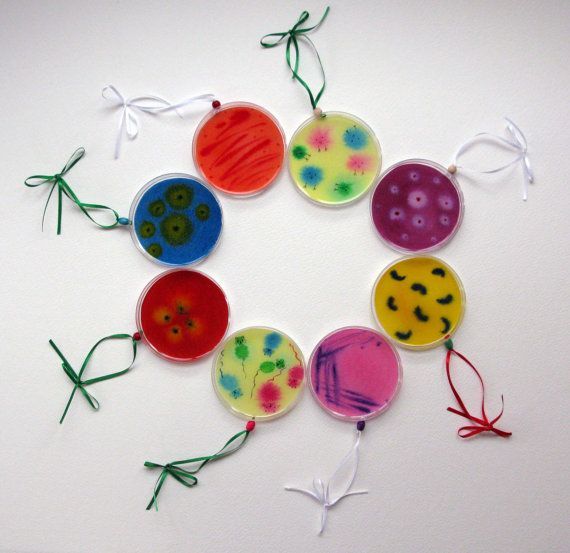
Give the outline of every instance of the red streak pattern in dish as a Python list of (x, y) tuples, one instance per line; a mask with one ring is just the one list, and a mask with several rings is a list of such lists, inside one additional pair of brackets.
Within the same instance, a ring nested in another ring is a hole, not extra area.
[(260, 108), (249, 104), (229, 105), (215, 111), (213, 115), (208, 116), (196, 133), (194, 148), (195, 162), (208, 182), (217, 188), (229, 194), (246, 195), (261, 191), (273, 181), (282, 167), (285, 149), (284, 136), (278, 124), (269, 114)]

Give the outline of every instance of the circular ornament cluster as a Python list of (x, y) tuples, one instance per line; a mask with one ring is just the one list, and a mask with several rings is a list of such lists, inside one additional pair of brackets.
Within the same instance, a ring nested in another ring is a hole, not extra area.
[(432, 348), (444, 342), (448, 336), (452, 335), (461, 322), (465, 304), (465, 295), (461, 281), (451, 267), (438, 258), (426, 256), (413, 256), (400, 259), (391, 264), (380, 274), (373, 288), (372, 301), (372, 309), (378, 323), (391, 338), (404, 347), (415, 349), (423, 349)]
[(216, 348), (226, 333), (229, 323), (229, 306), (223, 290), (209, 277), (198, 271), (186, 269), (172, 269), (161, 274), (151, 281), (141, 294), (137, 308), (137, 326), (140, 330), (144, 339), (157, 354), (172, 361), (189, 362), (208, 354)]
[(219, 106), (211, 112), (201, 121), (194, 135), (193, 154), (195, 164), (207, 182), (219, 190), (228, 194), (239, 196), (247, 196), (261, 192), (273, 182), (282, 168), (285, 152), (285, 136), (277, 120), (266, 110), (256, 105), (242, 102), (236, 102)]
[(244, 418), (254, 418), (258, 420), (271, 419), (284, 414), (294, 406), (304, 385), (305, 375), (305, 364), (302, 353), (293, 340), (281, 331), (265, 327), (249, 327), (232, 334), (225, 342), (215, 359), (212, 371), (213, 386), (221, 402), (235, 414)]
[(132, 222), (131, 233), (136, 245), (146, 256), (159, 263), (166, 265), (177, 266), (194, 264), (208, 256), (218, 243), (222, 228), (222, 211), (217, 198), (205, 184), (194, 177), (183, 174), (168, 174), (155, 178), (143, 187), (134, 200), (131, 209), (130, 218)]
[(399, 356), (392, 344), (380, 333), (368, 328), (352, 326), (336, 330), (325, 337), (318, 343), (310, 357), (309, 366), (310, 388), (319, 405), (333, 416), (346, 420), (366, 420), (376, 417), (388, 408), (397, 394), (402, 380), (402, 370)]
[(440, 248), (452, 238), (460, 226), (463, 213), (463, 198), (455, 177), (444, 168), (430, 161), (422, 160), (407, 160), (390, 167), (382, 176), (371, 197), (371, 213), (373, 224), (381, 238), (392, 248), (405, 252), (423, 252)]
[(344, 205), (354, 201), (364, 195), (376, 179), (381, 167), (381, 150), (378, 141), (371, 128), (358, 118), (348, 114), (337, 112), (328, 112), (321, 117), (309, 119), (296, 131), (291, 140), (288, 155), (290, 174), (299, 191), (313, 201), (323, 205), (334, 206)]

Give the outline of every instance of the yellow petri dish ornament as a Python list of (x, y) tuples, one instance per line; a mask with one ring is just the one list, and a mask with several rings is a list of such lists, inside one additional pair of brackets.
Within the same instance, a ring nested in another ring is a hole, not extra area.
[(323, 205), (338, 206), (353, 202), (365, 194), (375, 182), (381, 167), (381, 151), (379, 143), (371, 128), (361, 120), (354, 116), (338, 112), (319, 113), (308, 120), (296, 131), (291, 140), (288, 153), (288, 163), (290, 174), (298, 190), (311, 200)]
[[(288, 31), (267, 34), (261, 40), (261, 45), (266, 48), (271, 48), (279, 45), (286, 40), (286, 59), (293, 76), (307, 91), (313, 111), (312, 117), (303, 123), (293, 135), (289, 145), (287, 156), (289, 171), (296, 188), (307, 198), (316, 203), (327, 206), (341, 206), (356, 201), (364, 195), (376, 181), (381, 169), (382, 158), (380, 145), (372, 129), (365, 122), (351, 114), (331, 111), (325, 112), (318, 105), (325, 88), (324, 70), (320, 58), (312, 41), (308, 38), (307, 34), (317, 29), (326, 18), (329, 12), (328, 7), (319, 22), (311, 27), (302, 27), (309, 17), (309, 12), (302, 12), (296, 24)], [(324, 82), (318, 92), (314, 94), (309, 86), (299, 73), (299, 40), (305, 41), (314, 50)]]
[(265, 420), (275, 418), (284, 414), (296, 404), (305, 381), (305, 364), (301, 351), (294, 341), (281, 331), (264, 327), (251, 327), (236, 332), (227, 339), (215, 359), (212, 372), (213, 386), (221, 402), (234, 414), (246, 419)]
[[(445, 368), (448, 382), (458, 407), (447, 407), (449, 411), (471, 422), (457, 430), (460, 438), (468, 438), (487, 432), (506, 438), (512, 434), (495, 426), (503, 414), (503, 408), (493, 419), (488, 416), (485, 409), (485, 390), (483, 378), (472, 362), (455, 349), (451, 338), (458, 328), (462, 320), (465, 308), (465, 292), (459, 276), (449, 265), (436, 257), (426, 256), (409, 256), (397, 260), (386, 267), (374, 283), (372, 294), (372, 310), (378, 324), (394, 342), (403, 347), (411, 349), (428, 349), (444, 344), (446, 349)], [(454, 355), (472, 370), (481, 386), (482, 400), (480, 404), (481, 414), (477, 416), (470, 412), (453, 382), (451, 363)]]
[(460, 279), (450, 266), (437, 258), (428, 256), (414, 256), (401, 259), (388, 266), (379, 276), (374, 286), (372, 302), (374, 315), (378, 323), (390, 337), (404, 347), (411, 348), (431, 348), (441, 344), (454, 333), (462, 320), (465, 303), (465, 293)]

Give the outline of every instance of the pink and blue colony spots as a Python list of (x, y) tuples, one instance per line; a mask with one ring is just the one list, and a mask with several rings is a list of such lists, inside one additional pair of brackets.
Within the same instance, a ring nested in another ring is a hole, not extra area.
[(458, 189), (446, 172), (427, 163), (417, 162), (404, 162), (393, 167), (382, 177), (373, 194), (372, 201), (372, 215), (374, 224), (381, 237), (396, 249), (413, 252), (419, 252), (435, 248), (444, 244), (454, 235), (460, 223), (462, 211), (462, 201)]
[(338, 417), (355, 420), (372, 418), (386, 409), (398, 391), (400, 379), (400, 364), (398, 356), (391, 345), (383, 335), (371, 329), (356, 327), (347, 327), (331, 333), (320, 342), (311, 356), (310, 367), (311, 386), (318, 401), (325, 410)]
[(188, 178), (168, 178), (153, 185), (142, 195), (135, 211), (133, 224), (137, 238), (145, 251), (162, 263), (178, 266), (194, 263), (206, 257), (214, 248), (220, 236), (222, 225), (222, 215), (220, 206), (214, 194), (199, 181)]

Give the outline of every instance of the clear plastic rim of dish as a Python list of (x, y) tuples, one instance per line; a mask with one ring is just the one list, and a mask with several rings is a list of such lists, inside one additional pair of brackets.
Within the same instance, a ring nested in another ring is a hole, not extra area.
[[(376, 418), (390, 408), (398, 395), (402, 384), (403, 376), (403, 369), (400, 355), (390, 338), (375, 329), (362, 326), (345, 326), (330, 332), (318, 342), (311, 353), (307, 367), (309, 386), (312, 395), (319, 406), (331, 416), (337, 419), (349, 422), (367, 421)], [(315, 355), (320, 346), (330, 337), (345, 330), (362, 330), (371, 332), (383, 339), (385, 343), (389, 346), (397, 361), (398, 369), (398, 378), (396, 387), (389, 401), (383, 405), (380, 409), (367, 415), (354, 415), (350, 416), (335, 411), (322, 403), (314, 388), (312, 377), (312, 363)]]
[[(192, 148), (192, 153), (194, 164), (202, 177), (205, 180), (214, 188), (218, 191), (229, 197), (240, 198), (247, 198), (261, 194), (271, 187), (277, 179), (282, 171), (287, 150), (286, 145), (286, 137), (283, 129), (279, 122), (274, 115), (264, 108), (254, 103), (238, 101), (222, 104), (218, 107), (214, 108), (203, 117), (196, 128), (193, 139)], [(279, 131), (283, 145), (283, 156), (279, 168), (269, 182), (259, 189), (252, 192), (231, 192), (218, 187), (213, 183), (209, 181), (198, 161), (197, 156), (197, 142), (198, 136), (204, 125), (218, 113), (222, 111), (240, 107), (245, 107), (255, 109), (261, 112), (269, 118), (275, 125)]]
[[(177, 267), (165, 271), (153, 278), (145, 287), (141, 293), (138, 300), (136, 310), (136, 326), (140, 334), (142, 339), (158, 356), (173, 362), (182, 363), (190, 363), (199, 360), (213, 352), (225, 338), (230, 324), (231, 315), (230, 306), (225, 292), (218, 282), (204, 272), (193, 269), (181, 267)], [(154, 284), (169, 274), (179, 271), (182, 271), (195, 273), (207, 279), (219, 289), (227, 306), (228, 314), (228, 318), (226, 326), (218, 342), (209, 350), (197, 356), (183, 359), (170, 356), (161, 352), (146, 338), (141, 319), (142, 306), (147, 294)]]
[[(454, 237), (462, 223), (464, 214), (464, 197), (456, 177), (452, 174), (444, 167), (435, 162), (428, 160), (416, 158), (411, 158), (399, 162), (388, 167), (384, 172), (380, 174), (379, 180), (371, 192), (369, 207), (370, 216), (373, 227), (377, 235), (383, 243), (395, 251), (406, 254), (423, 253), (432, 252), (442, 248)], [(411, 164), (413, 163), (420, 164), (429, 166), (441, 173), (450, 180), (458, 195), (460, 206), (460, 210), (458, 219), (454, 227), (445, 239), (433, 245), (426, 248), (416, 250), (408, 249), (393, 243), (382, 235), (374, 223), (373, 208), (374, 198), (376, 191), (379, 187), (384, 179), (390, 174), (390, 172), (403, 165)]]
[[(230, 412), (242, 420), (247, 420), (264, 421), (278, 419), (285, 415), (295, 407), (300, 400), (303, 393), (307, 376), (307, 365), (302, 351), (294, 340), (287, 334), (275, 328), (266, 326), (248, 326), (234, 332), (230, 335), (221, 344), (218, 344), (218, 351), (213, 362), (211, 374), (213, 388), (219, 400), (226, 408)], [(304, 377), (299, 390), (295, 398), (291, 401), (287, 407), (278, 413), (266, 415), (249, 416), (233, 407), (221, 393), (216, 381), (216, 370), (219, 357), (226, 344), (237, 336), (251, 330), (258, 330), (274, 332), (278, 333), (295, 345), (301, 360), (304, 373)]]
[[(155, 263), (160, 265), (174, 268), (181, 267), (188, 267), (197, 265), (203, 261), (213, 253), (219, 245), (224, 225), (224, 219), (223, 210), (220, 202), (211, 186), (210, 186), (200, 178), (189, 174), (181, 173), (169, 173), (154, 178), (143, 186), (137, 193), (131, 204), (129, 212), (130, 230), (131, 237), (135, 245), (143, 255)], [(161, 260), (151, 255), (145, 250), (137, 236), (134, 217), (139, 203), (145, 193), (156, 184), (169, 179), (191, 180), (204, 186), (212, 195), (220, 210), (220, 230), (215, 242), (208, 252), (192, 261), (182, 264), (169, 263)]]
[(378, 170), (372, 178), (370, 184), (359, 194), (353, 198), (342, 202), (335, 202), (316, 200), (310, 196), (299, 187), (291, 169), (290, 159), (292, 147), (296, 136), (300, 132), (307, 126), (318, 118), (314, 115), (303, 122), (295, 131), (292, 136), (287, 149), (287, 165), (289, 174), (295, 188), (304, 198), (319, 206), (338, 208), (347, 206), (360, 200), (368, 193), (381, 173), (383, 159), (383, 155), (380, 143), (374, 131), (366, 122), (354, 115), (345, 112), (333, 111), (323, 112), (321, 117), (332, 116), (340, 116), (351, 119), (365, 128), (373, 139), (378, 150), (379, 158), (379, 163)]
[[(372, 288), (371, 301), (371, 308), (374, 319), (376, 323), (391, 342), (405, 349), (419, 351), (432, 349), (440, 345), (453, 336), (462, 323), (464, 317), (466, 306), (466, 296), (463, 284), (455, 270), (439, 258), (434, 256), (426, 255), (406, 255), (399, 258), (386, 266), (376, 279)], [(441, 264), (448, 269), (455, 279), (458, 285), (461, 296), (461, 309), (459, 317), (453, 329), (442, 337), (430, 343), (417, 345), (407, 344), (392, 337), (381, 323), (375, 308), (375, 301), (376, 290), (380, 281), (386, 272), (402, 261), (417, 258), (429, 259)]]

